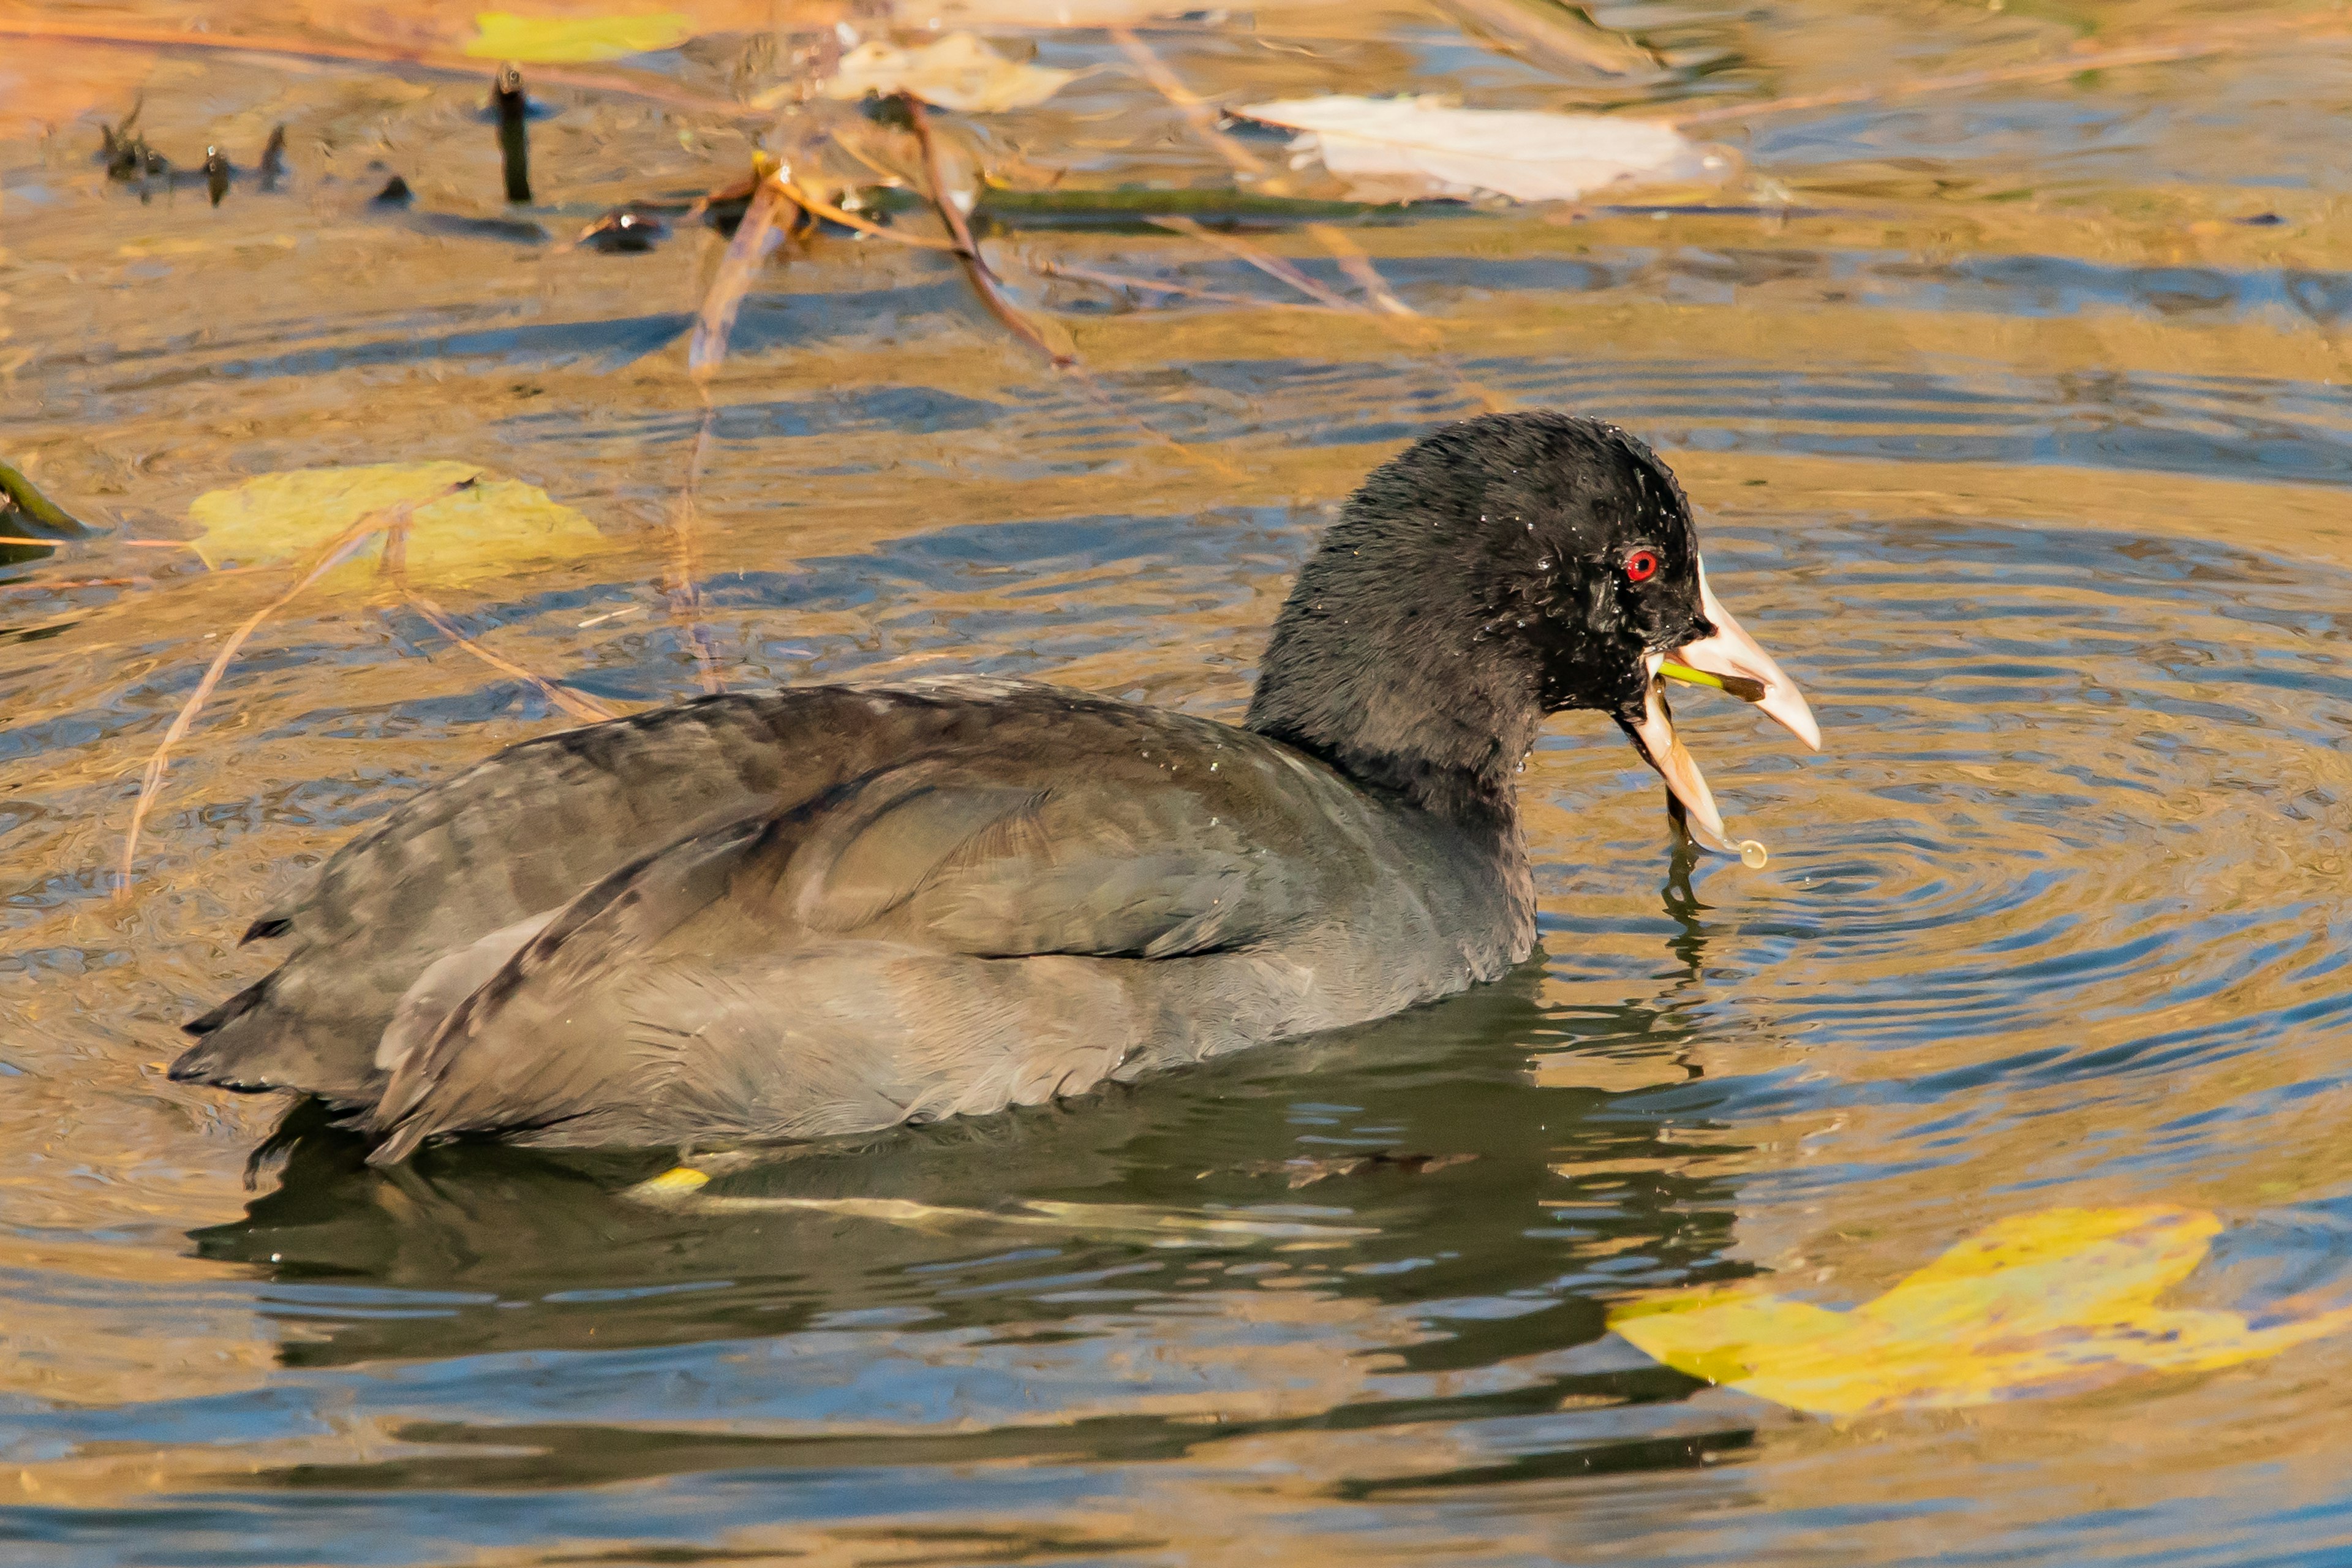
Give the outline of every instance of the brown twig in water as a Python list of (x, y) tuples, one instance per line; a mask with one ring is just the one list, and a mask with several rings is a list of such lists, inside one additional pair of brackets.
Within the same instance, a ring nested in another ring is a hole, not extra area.
[(446, 486), (429, 496), (387, 507), (362, 516), (320, 551), (299, 579), (263, 608), (254, 613), (231, 634), (169, 727), (144, 770), (121, 856), (118, 899), (129, 898), (136, 850), (143, 825), (166, 771), (171, 749), (186, 735), (200, 710), (218, 684), (226, 669), (256, 630), (337, 565), (362, 541), (391, 527), (404, 527), (415, 510), (464, 489), (475, 482), (471, 478)]
[(1116, 26), (1108, 29), (1110, 37), (1143, 78), (1175, 108), (1202, 142), (1219, 153), (1239, 174), (1261, 178), (1270, 172), (1265, 163), (1221, 128), (1216, 110), (1189, 89), (1130, 27)]
[(584, 695), (573, 693), (489, 650), (463, 631), (446, 609), (416, 591), (407, 576), (405, 556), (410, 516), (404, 516), (387, 527), (382, 568), (404, 603), (457, 647), (502, 674), (535, 688), (549, 702), (575, 717), (593, 722), (619, 716)]
[(671, 531), (672, 557), (663, 586), (672, 619), (679, 625), (694, 652), (701, 685), (709, 694), (723, 692), (725, 686), (706, 626), (702, 623), (698, 584), (699, 564), (695, 529), (698, 521), (698, 487), (716, 416), (706, 384), (702, 386), (703, 414), (689, 457), (687, 479), (672, 514)]
[(1185, 460), (1208, 468), (1231, 481), (1246, 479), (1241, 470), (1213, 453), (1198, 452), (1126, 411), (1076, 359), (1075, 353), (1053, 348), (1038, 327), (1014, 308), (981, 256), (967, 220), (950, 195), (935, 139), (921, 102), (903, 93), (897, 98), (918, 141), (929, 197), (953, 240), (958, 263), (985, 307), (1010, 331), (1045, 357), (1050, 366), (1073, 377), (1087, 397), (1107, 413), (1174, 451)]
[(1075, 356), (1050, 344), (1041, 331), (1005, 299), (999, 282), (980, 254), (965, 216), (949, 190), (936, 140), (921, 100), (903, 93), (898, 96), (919, 147), (929, 195), (953, 242), (953, 251), (970, 284), (992, 314), (1006, 328), (1045, 357), (1056, 369), (1068, 369), (1076, 363)]
[(690, 338), (688, 357), (688, 374), (704, 383), (723, 363), (733, 325), (759, 268), (799, 216), (799, 207), (785, 191), (782, 167), (761, 155), (755, 163), (756, 180), (747, 210), (727, 248), (699, 311)]
[[(1432, 355), (1460, 389), (1488, 412), (1500, 412), (1512, 405), (1465, 375), (1442, 350), (1443, 337), (1434, 326), (1417, 321), (1410, 328), (1398, 319), (1417, 317), (1386, 284), (1367, 253), (1330, 224), (1310, 224), (1307, 228), (1364, 290), (1382, 317), (1382, 330), (1403, 346)], [(1194, 130), (1242, 175), (1263, 173), (1264, 164), (1217, 125), (1213, 114), (1138, 37), (1116, 28), (1113, 33), (1146, 77), (1192, 123)], [(1233, 237), (1216, 234), (1189, 217), (1153, 218), (1153, 223), (1229, 252), (1331, 309), (1358, 312), (1362, 307), (1314, 281), (1289, 262)]]
[(406, 605), (431, 624), (453, 644), (500, 673), (535, 688), (550, 703), (585, 721), (599, 721), (617, 717), (617, 712), (582, 694), (575, 693), (499, 655), (467, 635), (442, 606), (408, 587), (404, 574), (396, 579)]
[(1108, 287), (1124, 288), (1253, 308), (1291, 310), (1330, 311), (1338, 308), (1314, 302), (1268, 300), (1110, 272), (1074, 263), (1049, 260), (1029, 262), (1030, 268), (1045, 276), (1077, 279)]
[(1305, 231), (1330, 252), (1340, 268), (1361, 288), (1376, 307), (1391, 316), (1413, 318), (1419, 315), (1392, 292), (1364, 249), (1337, 226), (1328, 224), (1315, 223), (1305, 226)]
[(817, 216), (864, 234), (913, 247), (954, 253), (958, 247), (952, 241), (899, 232), (874, 223), (815, 197), (796, 183), (785, 180), (783, 186), (786, 193), (806, 211)]
[(1289, 261), (1234, 237), (1211, 230), (1189, 216), (1162, 216), (1147, 220), (1158, 227), (1190, 237), (1235, 257), (1330, 308), (1353, 312), (1363, 308), (1313, 279)]

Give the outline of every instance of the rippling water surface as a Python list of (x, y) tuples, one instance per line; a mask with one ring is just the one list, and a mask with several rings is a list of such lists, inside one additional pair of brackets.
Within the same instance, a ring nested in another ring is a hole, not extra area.
[[(688, 229), (644, 257), (518, 245), (369, 212), (363, 198), (399, 168), (434, 212), (493, 213), (478, 83), (374, 66), (26, 45), (0, 68), (39, 110), (0, 120), (0, 453), (118, 531), (1, 569), (0, 1560), (30, 1563), (2352, 1563), (2343, 1406), (2352, 1337), (2200, 1377), (2136, 1376), (1968, 1410), (1821, 1421), (1662, 1368), (1603, 1327), (1633, 1292), (1754, 1275), (1831, 1306), (1859, 1302), (1992, 1219), (2065, 1205), (2189, 1203), (2229, 1224), (2190, 1293), (2255, 1315), (2352, 1302), (2352, 903), (2347, 900), (2352, 585), (2352, 225), (2343, 159), (2352, 46), (2326, 34), (2228, 57), (1718, 126), (1748, 161), (1740, 197), (1620, 208), (1421, 211), (1349, 230), (1420, 321), (1104, 292), (1030, 268), (1053, 258), (1277, 302), (1279, 286), (1239, 259), (1158, 231), (1020, 228), (992, 242), (1017, 289), (1070, 330), (1105, 395), (1046, 371), (981, 313), (945, 258), (836, 237), (762, 276), (718, 380), (691, 533), (701, 626), (730, 688), (919, 669), (1025, 674), (1235, 718), (1286, 577), (1360, 473), (1433, 423), (1493, 405), (1603, 413), (1658, 444), (1699, 506), (1716, 584), (1815, 698), (1828, 747), (1803, 757), (1730, 704), (1685, 703), (1692, 746), (1768, 868), (1674, 858), (1654, 779), (1593, 715), (1559, 721), (1523, 781), (1543, 889), (1543, 953), (1500, 985), (1386, 1023), (1040, 1110), (723, 1174), (698, 1208), (624, 1196), (658, 1161), (444, 1148), (387, 1173), (313, 1126), (244, 1180), (283, 1107), (167, 1083), (178, 1023), (267, 967), (236, 933), (354, 829), (492, 748), (571, 721), (394, 596), (330, 584), (265, 625), (175, 752), (121, 898), (116, 873), (142, 767), (226, 634), (286, 584), (123, 540), (189, 538), (194, 497), (272, 469), (453, 458), (537, 483), (593, 521), (604, 549), (484, 576), (439, 595), (479, 645), (618, 710), (702, 689), (672, 594), (676, 513), (703, 412), (680, 342), (719, 242)], [(1601, 12), (1716, 62), (1673, 89), (1724, 100), (1836, 89), (1867, 72), (1980, 69), (2201, 20), (2165, 5), (1800, 4), (1739, 14), (1680, 3)], [(1147, 35), (1204, 92), (1423, 91), (1507, 108), (1622, 101), (1468, 46), (1436, 11), (1299, 9), (1173, 24)], [(1226, 178), (1100, 32), (1005, 30), (1092, 74), (991, 144), (1091, 185)], [(740, 167), (740, 137), (580, 91), (547, 89), (540, 215), (556, 234), (632, 194), (708, 189)], [(293, 126), (289, 189), (135, 197), (89, 162), (97, 126), (143, 92), (142, 128), (173, 148)], [(1466, 1156), (1292, 1184), (1286, 1162), (1380, 1150)], [(1120, 1225), (1112, 1205), (1244, 1225), (1181, 1247)], [(1255, 235), (1335, 289), (1356, 275), (1296, 230)], [(744, 24), (663, 68), (722, 85)], [(335, 16), (255, 8), (245, 24), (327, 36)], [(880, 1197), (967, 1212), (896, 1222), (850, 1201)]]

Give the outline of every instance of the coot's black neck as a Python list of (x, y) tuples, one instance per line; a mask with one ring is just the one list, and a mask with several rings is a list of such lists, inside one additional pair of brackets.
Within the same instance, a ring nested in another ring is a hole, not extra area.
[(1362, 785), (1399, 795), (1412, 805), (1475, 829), (1516, 836), (1517, 774), (1544, 720), (1541, 677), (1507, 637), (1490, 635), (1476, 605), (1452, 602), (1453, 581), (1396, 571), (1394, 562), (1367, 564), (1344, 521), (1306, 566), (1273, 631), (1245, 722), (1248, 728), (1315, 755)]

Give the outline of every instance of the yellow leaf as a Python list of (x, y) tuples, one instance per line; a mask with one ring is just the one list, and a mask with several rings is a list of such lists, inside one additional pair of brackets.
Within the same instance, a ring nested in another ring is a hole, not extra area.
[(569, 19), (527, 17), (501, 11), (477, 15), (477, 35), (463, 48), (467, 57), (530, 63), (561, 64), (606, 61), (671, 48), (695, 36), (691, 18), (679, 13)]
[[(524, 482), (490, 477), (473, 465), (440, 461), (298, 470), (262, 475), (234, 488), (205, 493), (191, 503), (190, 516), (203, 530), (194, 545), (208, 565), (257, 564), (308, 556), (370, 512), (427, 497), (472, 477), (471, 487), (415, 509), (405, 528), (405, 571), (413, 583), (451, 584), (498, 574), (527, 562), (571, 558), (601, 545), (604, 538), (583, 516)], [(349, 584), (371, 575), (384, 546), (381, 537), (369, 541), (324, 581)]]
[(956, 33), (919, 49), (904, 50), (878, 42), (863, 43), (843, 58), (837, 74), (824, 85), (828, 97), (855, 100), (870, 92), (885, 96), (902, 91), (933, 105), (966, 112), (992, 112), (1033, 106), (1045, 100), (1078, 73), (1016, 62), (995, 54), (971, 33)]
[(2352, 1307), (2257, 1330), (2239, 1312), (2161, 1307), (2157, 1299), (2196, 1269), (2222, 1225), (2210, 1212), (2164, 1205), (2098, 1209), (2059, 1209), (2006, 1218), (1958, 1244), (1869, 1303), (1837, 1311), (1773, 1293), (1754, 1282), (1636, 1299), (1611, 1312), (1610, 1327), (1645, 1352), (1676, 1369), (1801, 1411), (1838, 1416), (1899, 1408), (1954, 1407), (2083, 1386), (2133, 1370), (2181, 1373), (2218, 1369), (2272, 1355), (2325, 1335), (2352, 1330)]

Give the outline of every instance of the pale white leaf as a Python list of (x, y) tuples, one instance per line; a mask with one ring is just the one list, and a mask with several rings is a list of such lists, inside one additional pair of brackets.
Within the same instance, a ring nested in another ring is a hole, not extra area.
[(865, 42), (844, 57), (838, 73), (824, 85), (828, 97), (856, 100), (870, 92), (882, 95), (902, 92), (939, 107), (968, 112), (995, 112), (1041, 104), (1078, 73), (1017, 62), (997, 55), (971, 33), (957, 33), (911, 51), (877, 41)]
[(1234, 111), (1243, 117), (1302, 132), (1293, 149), (1318, 155), (1330, 173), (1352, 180), (1402, 181), (1435, 196), (1491, 193), (1522, 201), (1573, 200), (1611, 186), (1691, 182), (1718, 177), (1730, 167), (1725, 153), (1689, 140), (1669, 122), (1629, 117), (1449, 108), (1431, 99), (1376, 99), (1337, 95), (1251, 105)]

